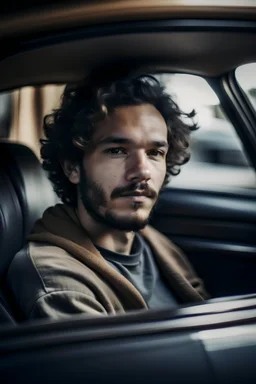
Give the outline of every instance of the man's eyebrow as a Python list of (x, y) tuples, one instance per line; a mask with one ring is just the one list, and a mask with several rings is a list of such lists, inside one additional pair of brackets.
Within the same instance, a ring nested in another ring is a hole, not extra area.
[[(134, 144), (134, 141), (131, 139), (122, 137), (114, 136), (108, 136), (98, 141), (97, 146), (102, 146), (108, 144)], [(150, 144), (155, 147), (159, 147), (158, 148), (162, 147), (169, 148), (169, 146), (167, 142), (163, 140), (153, 140)]]
[(131, 139), (115, 136), (108, 136), (98, 141), (97, 145), (114, 144), (133, 144), (133, 141)]
[(165, 141), (160, 141), (156, 140), (158, 141), (152, 141), (152, 145), (161, 148), (159, 147), (164, 147), (168, 149), (169, 148), (169, 144)]

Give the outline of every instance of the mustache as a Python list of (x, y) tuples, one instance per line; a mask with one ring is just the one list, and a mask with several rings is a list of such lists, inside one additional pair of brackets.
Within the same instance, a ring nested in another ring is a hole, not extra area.
[(135, 191), (139, 191), (146, 195), (148, 197), (153, 199), (157, 198), (157, 193), (154, 189), (150, 188), (148, 184), (146, 182), (143, 182), (139, 183), (133, 183), (127, 186), (122, 187), (118, 187), (113, 190), (111, 194), (111, 199), (114, 199), (120, 197), (127, 196), (131, 196), (135, 194)]

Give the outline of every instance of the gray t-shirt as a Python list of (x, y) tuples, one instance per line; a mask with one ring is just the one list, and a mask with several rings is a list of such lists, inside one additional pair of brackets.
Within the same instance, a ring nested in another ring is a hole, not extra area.
[(150, 247), (140, 235), (136, 233), (130, 255), (126, 255), (113, 252), (102, 247), (96, 246), (108, 263), (131, 282), (136, 287), (143, 297), (149, 308), (153, 308), (157, 309), (166, 307), (171, 308), (176, 308), (178, 305), (178, 301), (161, 274), (157, 265)]

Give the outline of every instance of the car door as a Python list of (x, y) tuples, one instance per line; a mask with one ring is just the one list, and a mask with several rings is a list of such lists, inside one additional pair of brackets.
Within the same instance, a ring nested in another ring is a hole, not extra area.
[[(199, 121), (199, 129), (192, 134), (190, 162), (181, 167), (180, 175), (174, 176), (169, 184), (163, 189), (156, 209), (151, 219), (151, 224), (163, 233), (181, 248), (189, 258), (199, 275), (205, 282), (207, 290), (213, 297), (252, 293), (256, 290), (255, 270), (256, 262), (256, 191), (255, 172), (253, 166), (256, 150), (253, 146), (253, 140), (246, 136), (246, 131), (253, 127), (248, 124), (248, 101), (236, 82), (234, 76), (228, 87), (225, 83), (227, 77), (220, 79), (204, 79), (197, 76), (176, 74), (165, 74), (160, 76), (167, 85), (167, 89), (175, 95), (181, 108), (185, 108), (187, 113), (194, 107)], [(251, 88), (249, 94), (254, 95), (254, 84), (246, 79)], [(251, 121), (255, 118), (251, 112)], [(246, 138), (250, 145), (246, 147)], [(241, 81), (245, 78), (241, 74)]]

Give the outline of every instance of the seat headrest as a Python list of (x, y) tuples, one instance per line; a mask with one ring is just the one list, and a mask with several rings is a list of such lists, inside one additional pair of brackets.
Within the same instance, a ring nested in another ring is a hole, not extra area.
[(54, 205), (58, 201), (51, 184), (47, 177), (46, 173), (43, 169), (39, 160), (31, 149), (24, 145), (6, 141), (8, 142), (0, 142), (1, 166), (11, 181), (16, 192), (21, 208), (23, 219), (23, 237), (25, 238), (31, 230), (36, 220), (40, 218), (44, 210), (49, 206)]

